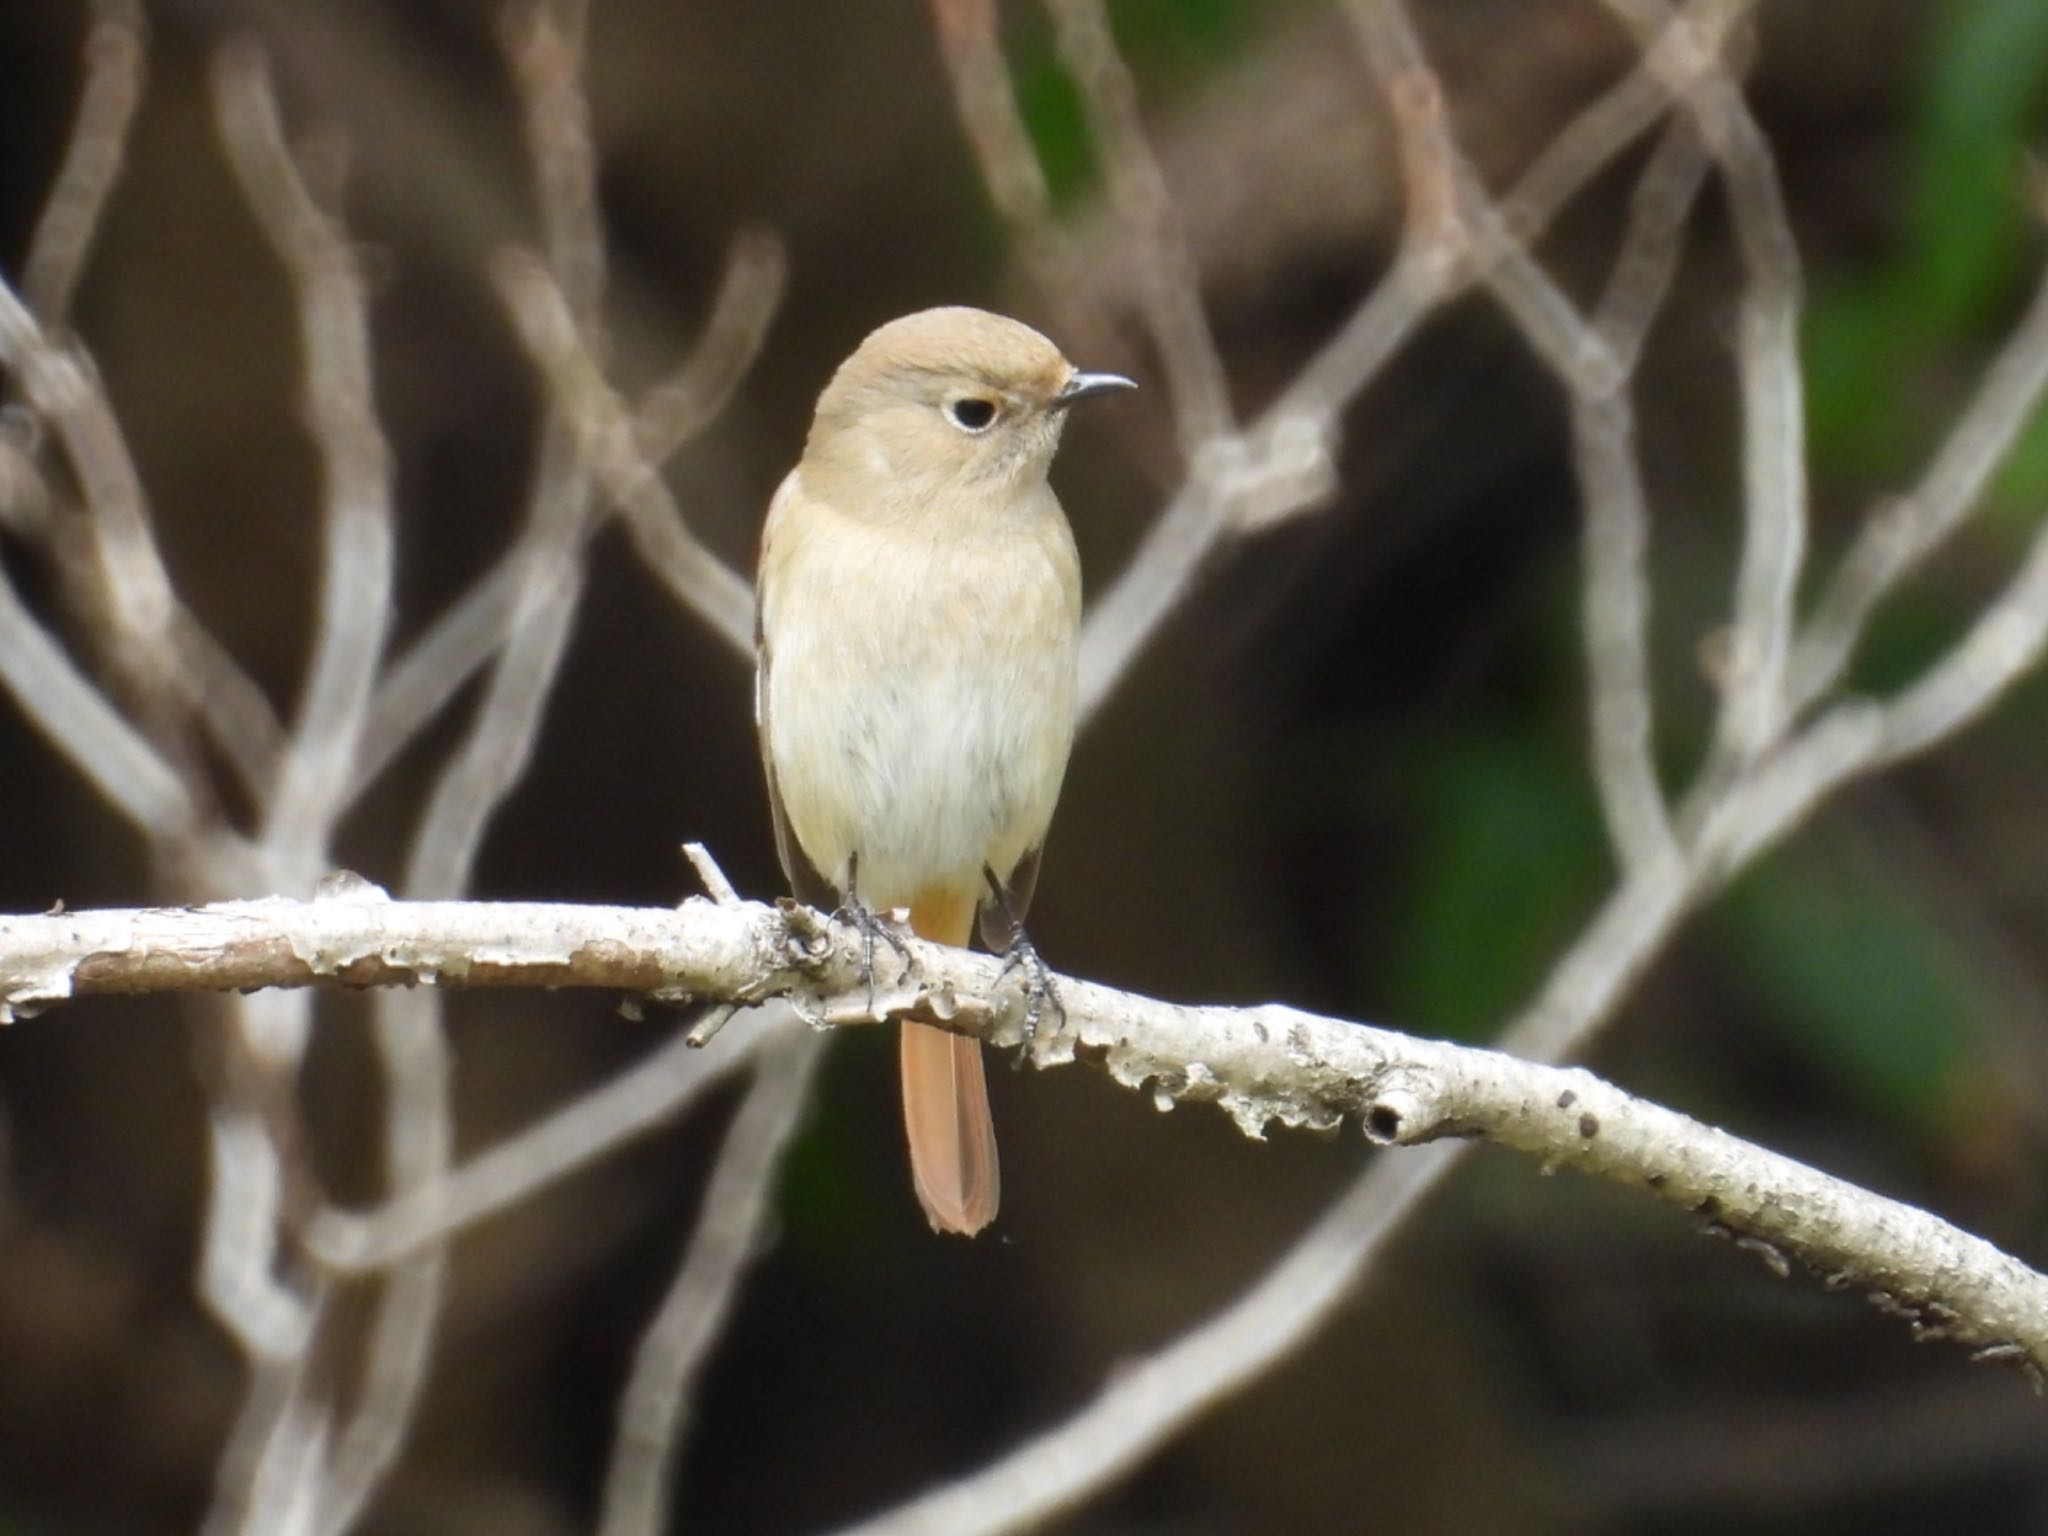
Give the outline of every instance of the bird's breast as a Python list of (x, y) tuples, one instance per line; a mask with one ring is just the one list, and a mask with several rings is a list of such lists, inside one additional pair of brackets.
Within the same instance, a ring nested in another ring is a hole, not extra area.
[(770, 668), (764, 680), (764, 735), (791, 830), (815, 866), (843, 890), (850, 856), (858, 852), (860, 895), (877, 906), (897, 906), (935, 888), (979, 895), (984, 864), (1004, 877), (1045, 836), (1073, 737), (1079, 582), (1070, 535), (1054, 504), (1049, 515), (963, 539), (825, 515), (826, 539), (803, 537), (786, 553), (772, 544), (763, 565), (763, 626)]

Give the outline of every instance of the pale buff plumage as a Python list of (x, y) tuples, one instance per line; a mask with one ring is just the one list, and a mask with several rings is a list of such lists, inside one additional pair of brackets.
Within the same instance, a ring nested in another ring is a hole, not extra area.
[[(845, 896), (857, 859), (857, 896), (874, 909), (907, 907), (921, 936), (966, 944), (991, 871), (1024, 904), (1058, 794), (1074, 731), (1080, 577), (1071, 532), (1046, 479), (1068, 404), (1129, 382), (1079, 372), (1037, 331), (987, 312), (952, 307), (913, 314), (874, 331), (839, 369), (821, 396), (802, 460), (776, 493), (764, 532), (760, 569), (757, 710), (783, 862), (801, 897)], [(903, 1028), (905, 1120), (917, 1192), (935, 1228), (973, 1233), (995, 1215), (1000, 1185), (978, 1044), (916, 1025)], [(994, 408), (982, 426), (977, 401)]]

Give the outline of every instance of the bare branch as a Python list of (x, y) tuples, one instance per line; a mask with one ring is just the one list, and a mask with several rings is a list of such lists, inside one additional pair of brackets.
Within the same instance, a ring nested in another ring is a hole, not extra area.
[[(1587, 1073), (1269, 1005), (1241, 1008), (1177, 1006), (1072, 978), (1059, 981), (1067, 1017), (1040, 1025), (1029, 1052), (1037, 1065), (1098, 1061), (1119, 1083), (1186, 1102), (1216, 1102), (1251, 1136), (1273, 1124), (1328, 1129), (1355, 1117), (1374, 1141), (1395, 1146), (1470, 1135), (1628, 1184), (1779, 1247), (1836, 1284), (1859, 1284), (1939, 1315), (1944, 1335), (1972, 1345), (2019, 1344), (2037, 1365), (2048, 1365), (2048, 1280), (1922, 1211), (1866, 1193), (1629, 1095)], [(859, 931), (803, 909), (692, 899), (676, 910), (521, 904), (347, 901), (301, 903), (276, 898), (196, 907), (0, 919), (0, 976), (14, 1005), (72, 994), (345, 982), (351, 985), (576, 985), (641, 990), (653, 984), (741, 1002), (788, 995), (801, 1011), (838, 1024), (911, 1017), (1002, 1043), (1019, 1038), (1021, 1000), (1004, 982), (999, 958), (908, 939), (916, 985), (889, 989), (869, 1011)]]
[[(1626, 78), (1581, 112), (1498, 206), (1500, 238), (1475, 246), (1455, 219), (1456, 195), (1429, 133), (1401, 132), (1409, 206), (1403, 244), (1387, 274), (1249, 430), (1207, 444), (1194, 460), (1188, 481), (1171, 500), (1124, 571), (1091, 607), (1083, 632), (1080, 695), (1085, 716), (1105, 702), (1160, 626), (1183, 601), (1209, 558), (1231, 535), (1268, 527), (1328, 501), (1334, 489), (1333, 446), (1342, 410), (1372, 381), (1428, 315), (1488, 272), (1490, 264), (1536, 240), (1568, 199), (1662, 115), (1670, 100), (1665, 78), (1678, 68), (1701, 69), (1702, 24), (1678, 43), (1663, 36)], [(1441, 113), (1441, 91), (1426, 72), (1401, 72), (1403, 84), (1390, 101), (1394, 113)], [(1351, 11), (1370, 35), (1393, 36), (1399, 56), (1415, 57), (1402, 43), (1408, 32), (1381, 33), (1373, 0), (1355, 0)], [(951, 25), (979, 10), (972, 0), (934, 0)], [(986, 72), (1000, 64), (1000, 54), (975, 53), (974, 90), (986, 90)], [(1601, 376), (1610, 374), (1597, 343), (1591, 354)], [(1696, 0), (1688, 18), (1722, 0)]]
[(196, 827), (194, 803), (176, 769), (110, 704), (23, 605), (5, 571), (0, 569), (0, 678), (28, 717), (117, 811), (152, 837), (169, 842), (181, 841)]
[(1634, 412), (1624, 393), (1601, 398), (1575, 396), (1572, 417), (1575, 462), (1583, 505), (1581, 542), (1584, 583), (1582, 618), (1590, 703), (1592, 760), (1609, 836), (1624, 866), (1638, 866), (1669, 855), (1672, 834), (1668, 809), (1656, 769), (1653, 739), (1653, 693), (1648, 654), (1649, 584), (1647, 579), (1648, 511), (1635, 448)]
[(1044, 174), (1018, 106), (1012, 80), (1001, 50), (998, 13), (993, 0), (931, 0), (933, 19), (961, 122), (994, 205), (1011, 227), (1027, 264), (1047, 291), (1055, 291), (1072, 260), (1064, 236), (1054, 222)]
[(26, 305), (50, 328), (64, 324), (109, 196), (120, 176), (147, 69), (146, 27), (138, 5), (129, 0), (93, 26), (84, 49), (86, 76), (76, 116), (54, 186), (44, 202), (22, 270), (21, 290)]
[(604, 379), (559, 290), (536, 263), (510, 255), (498, 263), (496, 275), (523, 340), (554, 394), (558, 412), (577, 434), (578, 448), (609, 497), (622, 509), (641, 556), (681, 603), (742, 653), (751, 654), (753, 639), (753, 588), (699, 541), (641, 449), (638, 432), (628, 408)]
[(1873, 611), (1901, 578), (1927, 559), (1979, 503), (1987, 484), (2039, 406), (2048, 384), (2048, 275), (1913, 491), (1879, 508), (1869, 517), (1826, 589), (1793, 654), (1790, 688), (1793, 710), (1805, 710), (1838, 682)]
[[(321, 1491), (317, 1528), (327, 1536), (341, 1536), (352, 1528), (400, 1454), (425, 1387), (447, 1274), (447, 1246), (427, 1244), (391, 1268), (380, 1291), (357, 1403), (335, 1435)], [(453, 1152), (452, 1090), (441, 1000), (427, 993), (380, 991), (373, 1010), (374, 1045), (385, 1076), (384, 1150), (389, 1186), (406, 1191), (432, 1187), (444, 1177)]]
[(1773, 157), (1738, 88), (1718, 63), (1725, 34), (1749, 10), (1749, 0), (1720, 0), (1674, 17), (1662, 0), (1605, 0), (1646, 45), (1646, 61), (1660, 69), (1675, 99), (1684, 105), (1720, 172), (1746, 274), (1738, 317), (1738, 358), (1744, 426), (1744, 532), (1715, 748), (1717, 777), (1732, 763), (1752, 760), (1777, 738), (1790, 711), (1787, 678), (1807, 520), (1803, 375), (1798, 356), (1801, 267)]
[(589, 512), (588, 490), (558, 424), (551, 424), (544, 441), (527, 531), (521, 535), (519, 577), (506, 616), (505, 639), (469, 735), (438, 777), (407, 865), (406, 889), (410, 894), (452, 894), (466, 888), (487, 824), (526, 769), (583, 589), (580, 553)]
[(198, 1269), (198, 1290), (211, 1311), (254, 1364), (273, 1365), (295, 1360), (308, 1346), (315, 1317), (315, 1304), (278, 1279), (274, 1272), (280, 1212), (284, 1202), (284, 1162), (264, 1115), (245, 1097), (222, 1093), (210, 1107), (207, 1203)]
[(281, 864), (273, 878), (303, 889), (325, 864), (325, 850), (347, 799), (390, 620), (393, 593), (392, 468), (373, 402), (367, 292), (345, 237), (310, 193), (287, 145), (265, 62), (253, 46), (224, 48), (216, 60), (214, 82), (220, 134), (253, 211), (291, 275), (298, 306), (305, 369), (304, 402), (323, 467), (322, 579), (312, 660), (298, 721), (269, 805), (265, 843)]
[(2048, 645), (2048, 528), (2042, 529), (2031, 544), (2026, 562), (2003, 594), (1982, 613), (1963, 639), (1912, 685), (1886, 704), (1857, 698), (1835, 704), (1758, 768), (1741, 787), (1709, 805), (1700, 815), (1692, 841), (1704, 863), (1737, 869), (1791, 830), (1825, 798), (1852, 779), (1891, 765), (1944, 741), (1986, 711), (2010, 687), (2037, 664)]
[(396, 1193), (382, 1208), (366, 1213), (326, 1212), (308, 1228), (307, 1246), (328, 1268), (344, 1273), (379, 1270), (427, 1245), (465, 1231), (597, 1161), (680, 1113), (795, 1022), (787, 1007), (771, 1004), (745, 1037), (708, 1053), (684, 1032), (611, 1082), (582, 1094), (535, 1125), (504, 1139), (439, 1180)]
[(544, 230), (548, 264), (567, 295), (579, 326), (591, 337), (600, 336), (607, 263), (597, 196), (598, 169), (588, 104), (582, 85), (589, 0), (519, 0), (501, 16), (501, 37), (521, 99), (528, 148)]
[[(781, 296), (786, 264), (780, 243), (765, 231), (746, 229), (735, 235), (701, 340), (671, 377), (648, 392), (636, 417), (636, 434), (649, 465), (659, 465), (708, 427), (724, 409), (738, 383), (752, 367)], [(361, 780), (366, 787), (494, 653), (507, 632), (510, 609), (519, 585), (523, 549), (515, 546), (456, 602), (392, 665), (380, 689), (365, 742)], [(742, 637), (725, 637), (751, 654), (751, 629)]]
[(729, 1131), (708, 1183), (683, 1264), (641, 1342), (620, 1405), (611, 1459), (606, 1476), (599, 1536), (660, 1536), (670, 1528), (668, 1496), (702, 1366), (726, 1321), (743, 1278), (760, 1249), (772, 1211), (773, 1180), (808, 1102), (810, 1083), (824, 1052), (816, 1038), (792, 1037), (758, 1053), (755, 1079)]
[[(30, 408), (53, 429), (83, 495), (85, 561), (60, 563), (81, 607), (98, 618), (90, 633), (103, 646), (140, 719), (141, 729), (157, 742), (195, 807), (208, 797), (196, 770), (184, 760), (181, 739), (191, 718), (204, 723), (231, 763), (243, 771), (251, 793), (261, 793), (260, 765), (245, 743), (229, 739), (228, 719), (217, 707), (224, 698), (239, 707), (260, 694), (213, 642), (197, 648), (189, 640), (201, 628), (175, 595), (154, 539), (142, 485), (110, 404), (85, 354), (53, 342), (5, 281), (0, 279), (0, 365), (14, 375)], [(220, 687), (222, 668), (234, 674), (231, 687)]]
[(311, 1530), (329, 1427), (327, 1413), (314, 1402), (306, 1390), (304, 1353), (288, 1361), (257, 1364), (217, 1466), (213, 1504), (201, 1528), (201, 1536), (265, 1536), (274, 1532)]
[(1244, 1296), (1150, 1356), (1122, 1363), (1088, 1406), (978, 1472), (865, 1521), (841, 1528), (834, 1536), (994, 1536), (1039, 1525), (1126, 1474), (1138, 1461), (1216, 1404), (1251, 1383), (1349, 1297), (1388, 1234), (1436, 1183), (1462, 1150), (1440, 1145), (1376, 1163)]
[(1190, 461), (1210, 441), (1234, 433), (1235, 420), (1223, 367), (1202, 306), (1196, 271), (1163, 177), (1143, 129), (1133, 77), (1116, 46), (1103, 0), (1047, 0), (1063, 57), (1083, 93), (1093, 137), (1101, 153), (1110, 196), (1139, 275), (1139, 306), (1163, 367), (1182, 451)]
[(1625, 378), (1634, 374), (1649, 333), (1667, 297), (1681, 256), (1684, 228), (1701, 189), (1709, 161), (1697, 132), (1685, 123), (1667, 128), (1638, 180), (1631, 199), (1627, 234), (1595, 310), (1593, 324), (1614, 354), (1618, 368)]
[[(1635, 407), (1628, 388), (1599, 392), (1574, 387), (1572, 395), (1574, 457), (1582, 498), (1583, 627), (1590, 701), (1592, 762), (1609, 833), (1625, 867), (1641, 867), (1672, 856), (1672, 828), (1654, 754), (1654, 694), (1649, 657), (1648, 507), (1635, 445)], [(1596, 310), (1595, 327), (1609, 347), (1623, 382), (1630, 378), (1676, 267), (1684, 223), (1704, 177), (1706, 157), (1696, 134), (1680, 125), (1668, 130), (1637, 183), (1624, 243)]]
[(1978, 617), (1964, 637), (1919, 680), (1891, 703), (1884, 715), (1884, 740), (1873, 765), (1889, 765), (1948, 738), (1985, 712), (2015, 682), (2039, 663), (2048, 634), (2048, 527), (2041, 528), (2031, 542), (2025, 562), (2008, 587)]
[(780, 307), (787, 275), (787, 259), (782, 244), (772, 230), (742, 226), (731, 238), (718, 288), (713, 295), (701, 335), (684, 361), (643, 396), (635, 418), (641, 452), (651, 465), (661, 465), (708, 428), (722, 414), (759, 357), (771, 323)]

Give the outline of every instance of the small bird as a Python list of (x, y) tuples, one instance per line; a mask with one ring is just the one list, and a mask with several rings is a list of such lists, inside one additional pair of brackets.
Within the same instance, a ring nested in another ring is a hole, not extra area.
[[(1074, 736), (1081, 582), (1073, 535), (1046, 478), (1070, 406), (1136, 386), (1117, 374), (1079, 372), (1046, 337), (1019, 322), (972, 308), (945, 306), (898, 318), (869, 334), (822, 391), (801, 459), (776, 492), (765, 523), (757, 585), (756, 711), (780, 861), (797, 897), (860, 922), (873, 944), (878, 913), (906, 907), (916, 935), (953, 946), (968, 944), (979, 912), (983, 943), (1026, 965), (1036, 1013), (1051, 987), (1021, 926)], [(915, 1191), (934, 1230), (972, 1235), (988, 1224), (999, 1206), (999, 1170), (979, 1042), (907, 1022), (900, 1043), (904, 1115)]]

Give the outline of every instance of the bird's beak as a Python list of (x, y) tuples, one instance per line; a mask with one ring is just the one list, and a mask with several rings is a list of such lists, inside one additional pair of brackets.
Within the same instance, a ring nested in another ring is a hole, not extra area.
[(1086, 399), (1138, 388), (1134, 380), (1112, 373), (1075, 372), (1049, 404), (1053, 410), (1063, 410)]

